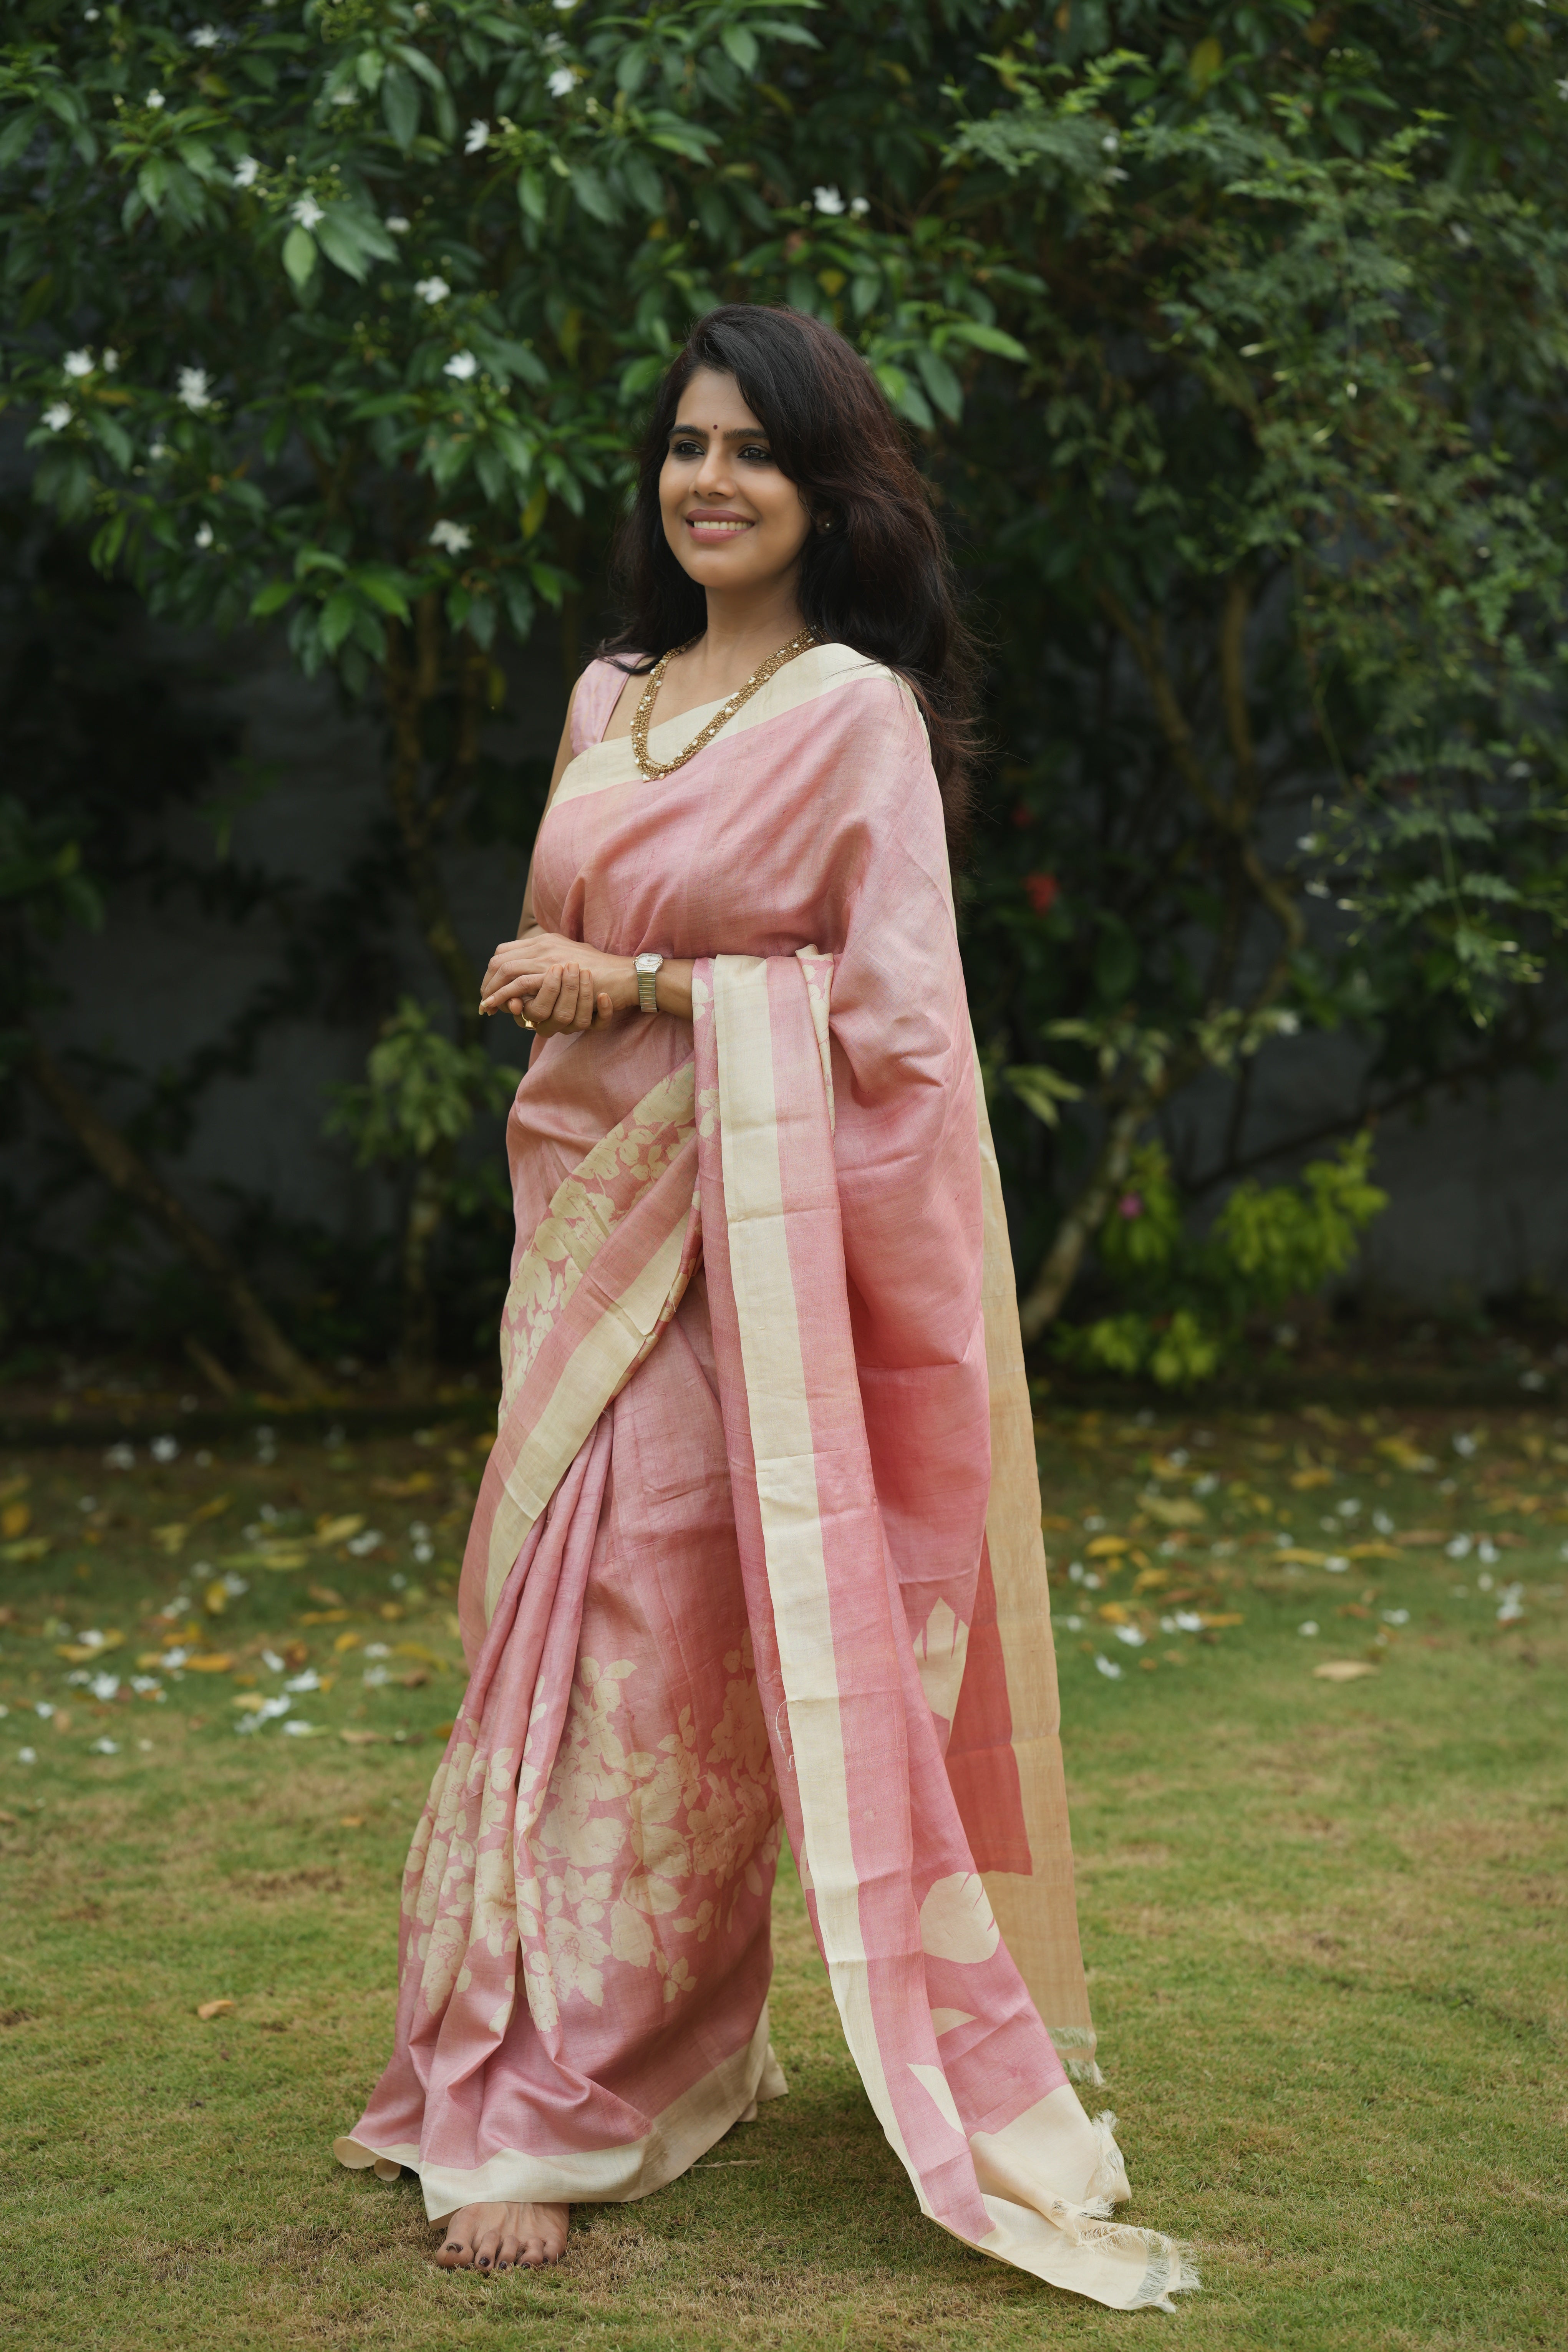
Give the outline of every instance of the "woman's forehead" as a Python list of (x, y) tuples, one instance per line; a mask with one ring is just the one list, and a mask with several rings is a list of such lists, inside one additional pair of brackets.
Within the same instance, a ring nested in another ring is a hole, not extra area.
[(681, 429), (732, 434), (757, 433), (764, 429), (743, 398), (734, 376), (707, 367), (695, 370), (683, 388), (678, 408), (678, 425)]

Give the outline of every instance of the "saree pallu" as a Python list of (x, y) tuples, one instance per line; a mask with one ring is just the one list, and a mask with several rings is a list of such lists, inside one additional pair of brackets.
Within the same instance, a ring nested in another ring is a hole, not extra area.
[[(534, 902), (544, 926), (628, 955), (648, 947), (695, 959), (693, 1024), (643, 1019), (536, 1045), (508, 1127), (519, 1241), (501, 1325), (502, 1400), (465, 1559), (458, 1606), (472, 1674), (405, 1873), (395, 2053), (341, 2159), (418, 2173), (433, 2221), (479, 2199), (617, 2202), (664, 2186), (785, 2083), (768, 2042), (769, 1900), (781, 1830), (787, 1831), (846, 2036), (869, 2100), (927, 2214), (967, 2243), (1117, 2308), (1159, 2304), (1196, 2280), (1174, 2242), (1108, 2218), (1130, 2192), (1109, 2115), (1089, 2120), (1069, 2079), (1099, 2081), (1076, 1920), (1033, 1440), (1005, 1223), (957, 952), (940, 801), (918, 709), (900, 680), (843, 646), (821, 646), (787, 666), (685, 768), (650, 783), (626, 742), (599, 740), (625, 674), (595, 663), (574, 701), (574, 751), (535, 850)], [(652, 731), (653, 756), (668, 760), (710, 715), (699, 709)]]

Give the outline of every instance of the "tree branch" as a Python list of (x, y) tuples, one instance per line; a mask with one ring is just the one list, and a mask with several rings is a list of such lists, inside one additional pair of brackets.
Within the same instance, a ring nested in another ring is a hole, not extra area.
[(250, 1360), (270, 1383), (293, 1397), (307, 1398), (320, 1393), (320, 1382), (305, 1361), (289, 1343), (224, 1245), (202, 1225), (121, 1134), (72, 1083), (39, 1045), (32, 1045), (23, 1064), (34, 1083), (106, 1181), (156, 1222), (224, 1298)]

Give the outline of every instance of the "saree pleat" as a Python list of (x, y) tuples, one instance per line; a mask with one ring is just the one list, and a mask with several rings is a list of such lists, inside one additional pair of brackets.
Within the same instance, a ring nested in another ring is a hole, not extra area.
[(1175, 2242), (1109, 2218), (1130, 2192), (1109, 2115), (1089, 2120), (1069, 2079), (1099, 2080), (1076, 1919), (1032, 1434), (996, 1171), (964, 1002), (934, 779), (909, 689), (842, 646), (792, 662), (678, 777), (651, 787), (600, 733), (621, 677), (595, 665), (577, 696), (579, 741), (536, 852), (535, 898), (546, 924), (630, 954), (647, 944), (695, 958), (694, 1024), (640, 1023), (537, 1045), (510, 1129), (519, 1242), (503, 1322), (500, 1422), (470, 1531), (458, 1605), (472, 1676), (408, 1859), (395, 2055), (342, 2159), (417, 2171), (433, 2220), (476, 2198), (623, 2200), (662, 2186), (784, 2082), (767, 2043), (768, 1905), (781, 1822), (788, 1832), (845, 2035), (870, 2103), (927, 2215), (969, 2244), (1117, 2308), (1159, 2304), (1196, 2280)]

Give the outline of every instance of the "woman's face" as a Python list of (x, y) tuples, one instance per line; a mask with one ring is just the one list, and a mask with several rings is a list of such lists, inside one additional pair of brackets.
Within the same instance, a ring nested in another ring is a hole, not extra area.
[(707, 590), (758, 589), (793, 573), (813, 523), (797, 489), (774, 461), (767, 436), (745, 403), (733, 376), (705, 369), (694, 372), (682, 394), (658, 480), (665, 536), (686, 572)]

